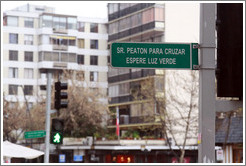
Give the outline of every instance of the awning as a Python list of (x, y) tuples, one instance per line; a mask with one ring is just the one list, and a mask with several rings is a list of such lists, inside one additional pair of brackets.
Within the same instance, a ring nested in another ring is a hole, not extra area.
[(44, 152), (29, 148), (25, 147), (20, 145), (14, 144), (8, 141), (4, 141), (2, 145), (3, 145), (2, 152), (2, 153), (4, 157), (15, 158), (22, 158), (31, 159), (36, 158), (42, 155), (44, 155)]
[(62, 36), (52, 35), (49, 37), (57, 39), (61, 39), (74, 40), (76, 39), (76, 37), (68, 36)]

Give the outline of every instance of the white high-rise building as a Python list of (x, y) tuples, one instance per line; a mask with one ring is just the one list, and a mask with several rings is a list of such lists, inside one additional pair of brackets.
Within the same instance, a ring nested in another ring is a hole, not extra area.
[[(95, 88), (101, 88), (106, 95), (108, 85), (107, 81), (108, 63), (108, 57), (107, 42), (108, 38), (107, 31), (107, 19), (89, 18), (83, 18), (78, 16), (55, 14), (55, 9), (50, 7), (42, 6), (36, 6), (28, 4), (3, 13), (3, 24), (2, 28), (3, 34), (3, 67), (3, 91), (5, 99), (12, 103), (18, 102), (25, 103), (24, 93), (30, 107), (39, 101), (39, 99), (46, 96), (46, 87), (47, 79), (45, 70), (53, 70), (52, 86), (58, 79), (58, 76), (63, 79), (63, 71), (73, 71), (74, 75), (74, 79), (83, 77), (84, 79), (80, 84), (86, 87)], [(103, 99), (106, 103), (108, 99)]]

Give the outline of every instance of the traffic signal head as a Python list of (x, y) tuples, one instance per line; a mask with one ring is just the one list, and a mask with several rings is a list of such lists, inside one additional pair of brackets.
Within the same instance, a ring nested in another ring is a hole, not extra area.
[(62, 119), (61, 119), (56, 118), (52, 119), (52, 124), (50, 138), (50, 143), (55, 144), (62, 144), (63, 142), (63, 136), (64, 124), (64, 120)]
[(65, 100), (62, 99), (67, 99), (68, 97), (68, 96), (67, 92), (61, 91), (63, 90), (67, 90), (68, 86), (67, 83), (62, 83), (59, 81), (60, 82), (56, 82), (55, 85), (55, 109), (59, 110), (61, 108), (67, 108), (68, 102)]
[(237, 97), (241, 98), (243, 95), (243, 3), (218, 3), (217, 6), (217, 65), (216, 75), (217, 79), (217, 97)]
[(59, 132), (51, 132), (51, 134), (50, 143), (55, 144), (63, 144), (63, 134)]

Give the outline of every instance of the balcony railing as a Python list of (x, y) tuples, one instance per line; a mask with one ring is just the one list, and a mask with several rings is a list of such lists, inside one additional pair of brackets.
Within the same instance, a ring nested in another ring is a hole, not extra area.
[(68, 30), (66, 29), (53, 28), (53, 33), (58, 33), (67, 34), (68, 32)]
[(68, 46), (62, 45), (53, 45), (53, 50), (58, 50), (67, 51), (68, 50)]
[[(119, 123), (120, 125), (133, 124), (147, 123), (151, 123), (156, 122), (159, 120), (154, 116), (140, 116), (130, 117), (127, 115), (121, 115), (119, 119)], [(112, 125), (116, 125), (116, 120), (117, 119), (113, 118), (108, 120), (108, 124), (109, 126)]]

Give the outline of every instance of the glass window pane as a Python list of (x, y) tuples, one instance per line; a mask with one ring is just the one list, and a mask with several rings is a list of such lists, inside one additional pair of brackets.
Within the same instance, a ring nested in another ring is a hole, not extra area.
[(96, 23), (91, 23), (90, 26), (90, 32), (98, 33), (98, 24)]
[(93, 49), (98, 49), (98, 40), (90, 40), (90, 48)]
[(9, 67), (9, 78), (18, 78), (18, 68)]
[(57, 52), (53, 52), (52, 57), (52, 61), (59, 61), (59, 53)]
[(67, 18), (68, 22), (68, 29), (76, 29), (76, 28), (77, 24), (76, 26), (77, 22), (77, 19), (73, 17), (69, 17)]
[(68, 62), (68, 54), (66, 53), (61, 53), (61, 61), (64, 62)]
[(34, 24), (33, 18), (30, 18), (26, 17), (24, 21), (24, 26), (29, 28), (33, 28)]
[(9, 60), (16, 61), (18, 61), (18, 51), (9, 50)]
[(9, 95), (18, 95), (18, 85), (9, 85)]
[(78, 48), (84, 48), (84, 39), (78, 39)]
[(98, 65), (98, 56), (90, 56), (90, 65)]
[(77, 55), (73, 53), (69, 53), (69, 62), (77, 62), (76, 56)]
[(84, 64), (84, 55), (77, 55), (77, 63), (80, 64)]
[(150, 9), (146, 11), (143, 12), (142, 17), (142, 24), (144, 24), (154, 21), (154, 9), (152, 9), (154, 8)]
[(24, 60), (27, 61), (33, 62), (33, 52), (27, 52), (23, 53), (25, 54)]
[(10, 33), (9, 36), (9, 43), (14, 44), (18, 44), (18, 34), (16, 34)]
[(10, 26), (18, 26), (18, 17), (8, 16), (7, 19), (7, 25)]
[(24, 71), (24, 78), (27, 79), (33, 79), (33, 69), (29, 68), (25, 68)]
[(27, 95), (33, 95), (33, 86), (31, 85), (24, 85), (24, 94)]
[(46, 61), (51, 61), (52, 53), (53, 52), (44, 52), (44, 55), (43, 60)]
[(48, 15), (43, 15), (42, 18), (42, 26), (40, 27), (50, 27), (51, 28), (52, 27), (53, 17)]
[(83, 22), (78, 22), (78, 31), (80, 32), (84, 32), (85, 23)]

